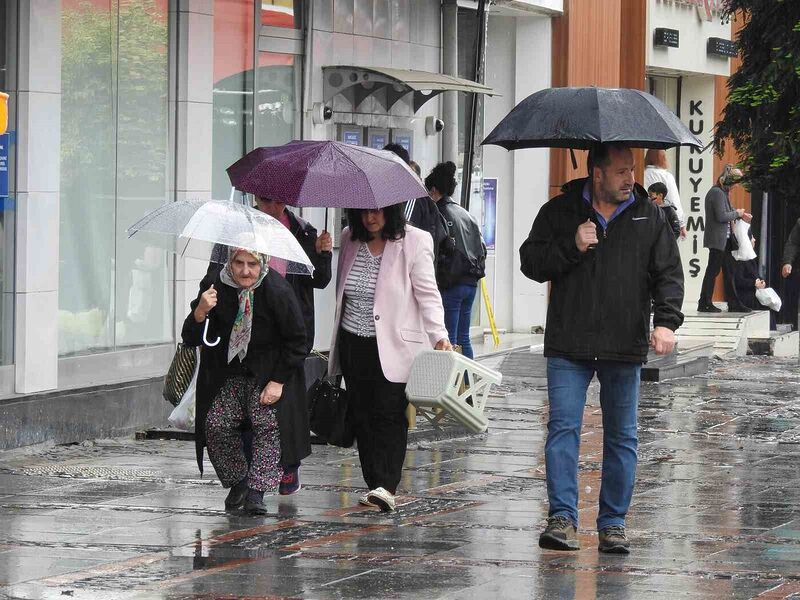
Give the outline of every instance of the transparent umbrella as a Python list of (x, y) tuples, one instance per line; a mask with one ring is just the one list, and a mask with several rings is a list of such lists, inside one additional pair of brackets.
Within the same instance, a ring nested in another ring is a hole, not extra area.
[[(147, 214), (127, 230), (129, 239), (134, 238), (142, 242), (169, 250), (181, 256), (201, 259), (219, 263), (227, 262), (229, 248), (242, 248), (284, 260), (287, 273), (312, 275), (313, 265), (292, 233), (279, 221), (250, 207), (230, 201), (218, 201), (184, 200), (165, 205)], [(207, 339), (208, 320), (206, 320), (202, 341), (208, 346), (214, 346), (221, 342), (219, 338), (212, 342)]]
[(201, 259), (219, 263), (226, 263), (229, 247), (243, 248), (286, 261), (286, 273), (313, 275), (313, 265), (292, 233), (279, 221), (253, 208), (229, 201), (184, 200), (167, 204), (149, 213), (127, 229), (128, 237), (172, 251), (181, 256)]

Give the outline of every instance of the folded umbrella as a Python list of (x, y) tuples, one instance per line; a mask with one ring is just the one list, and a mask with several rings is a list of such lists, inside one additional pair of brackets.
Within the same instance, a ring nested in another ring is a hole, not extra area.
[(702, 148), (703, 144), (660, 100), (640, 90), (591, 87), (546, 88), (529, 96), (518, 104), (494, 129), (482, 143), (502, 146), (508, 150), (539, 147), (556, 147), (580, 149), (589, 149), (597, 143), (623, 142), (632, 147), (663, 149), (681, 145), (687, 145)]
[(415, 174), (398, 156), (391, 152), (330, 141), (294, 141), (282, 146), (257, 148), (226, 169), (232, 184), (235, 188), (259, 197), (280, 201), (293, 206), (310, 207), (377, 209), (427, 195), (427, 191)]

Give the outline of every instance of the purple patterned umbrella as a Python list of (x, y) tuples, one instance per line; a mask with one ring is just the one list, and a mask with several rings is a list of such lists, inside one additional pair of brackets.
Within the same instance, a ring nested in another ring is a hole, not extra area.
[(331, 141), (294, 141), (282, 146), (256, 148), (227, 169), (232, 185), (239, 190), (264, 198), (281, 201), (293, 206), (312, 207), (377, 209), (427, 195), (427, 191), (413, 171), (395, 153)]

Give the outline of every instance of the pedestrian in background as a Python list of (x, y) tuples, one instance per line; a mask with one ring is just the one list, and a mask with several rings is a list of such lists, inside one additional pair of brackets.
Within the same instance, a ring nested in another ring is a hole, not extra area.
[(738, 297), (734, 281), (737, 262), (731, 253), (738, 248), (732, 226), (739, 218), (750, 224), (752, 216), (743, 209), (733, 209), (730, 202), (730, 190), (742, 179), (742, 172), (729, 164), (725, 166), (715, 185), (707, 193), (705, 199), (705, 214), (704, 247), (709, 249), (708, 263), (701, 286), (701, 292), (698, 304), (698, 312), (718, 313), (722, 311), (712, 303), (713, 290), (717, 276), (722, 269), (725, 294), (729, 312), (750, 313), (751, 309), (745, 306)]
[(337, 277), (335, 322), (330, 347), (329, 376), (343, 375), (346, 384), (362, 472), (369, 491), (358, 502), (376, 506), (386, 512), (395, 510), (395, 494), (400, 481), (407, 443), (407, 431), (405, 387), (414, 357), (424, 349), (451, 349), (444, 323), (442, 303), (436, 284), (433, 263), (433, 245), (429, 235), (405, 223), (402, 203), (377, 210), (347, 210), (349, 226), (342, 231)]
[[(625, 530), (625, 519), (633, 492), (637, 460), (637, 413), (641, 367), (651, 345), (658, 354), (669, 354), (674, 346), (674, 331), (682, 324), (683, 274), (678, 249), (661, 211), (650, 202), (643, 188), (634, 182), (634, 158), (630, 149), (620, 144), (601, 144), (589, 153), (589, 178), (571, 181), (562, 188), (563, 193), (545, 204), (534, 221), (530, 235), (520, 248), (521, 270), (529, 279), (551, 283), (543, 352), (547, 359), (549, 417), (545, 455), (549, 514), (546, 527), (539, 539), (540, 547), (558, 550), (578, 550), (578, 459), (587, 388), (595, 373), (599, 379), (603, 429), (603, 460), (597, 522), (600, 552), (628, 554), (630, 546)], [(651, 302), (654, 328), (648, 339)]]
[(791, 230), (783, 249), (781, 275), (785, 282), (782, 293), (784, 300), (781, 310), (782, 322), (791, 323), (796, 331), (798, 324), (798, 299), (800, 295), (800, 279), (793, 267), (800, 255), (800, 219), (798, 219)]
[(681, 235), (681, 227), (679, 219), (675, 210), (666, 199), (668, 192), (666, 185), (661, 182), (655, 182), (648, 187), (648, 194), (651, 201), (663, 211), (666, 220), (677, 240)]
[[(734, 285), (735, 285), (738, 297), (745, 306), (753, 310), (768, 310), (756, 298), (756, 291), (767, 287), (765, 280), (761, 277), (758, 257), (745, 261), (739, 261), (735, 273)], [(748, 229), (748, 237), (754, 249), (756, 248), (756, 239)]]
[(451, 198), (456, 186), (456, 165), (448, 161), (437, 165), (425, 179), (425, 186), (445, 221), (450, 238), (441, 245), (436, 261), (436, 278), (441, 293), (445, 316), (445, 323), (451, 343), (460, 345), (464, 356), (474, 358), (470, 337), (471, 316), (478, 283), (485, 275), (485, 261), (487, 252), (478, 223), (472, 215)]
[[(447, 238), (447, 231), (443, 219), (431, 198), (426, 196), (410, 200), (404, 204), (404, 217), (406, 222), (430, 234), (433, 241), (434, 251), (434, 257), (438, 253), (440, 245)], [(398, 144), (393, 143), (386, 145), (383, 149), (392, 152), (401, 158), (407, 165), (411, 166), (411, 159), (407, 150)], [(414, 171), (419, 177), (422, 171)]]
[[(280, 221), (296, 238), (314, 266), (313, 275), (287, 273), (285, 261), (273, 258), (269, 263), (290, 285), (299, 303), (305, 323), (307, 354), (313, 349), (315, 336), (314, 291), (328, 286), (332, 276), (332, 238), (326, 230), (319, 235), (312, 225), (286, 208), (285, 202), (256, 197), (255, 201), (257, 209)], [(302, 460), (311, 453), (309, 413), (306, 391), (304, 387), (292, 390), (292, 401), (278, 405), (278, 416), (281, 432), (282, 460), (283, 473), (279, 489), (280, 495), (289, 495), (301, 489), (299, 470)]]
[(674, 208), (680, 224), (679, 235), (679, 239), (685, 239), (687, 235), (685, 213), (683, 209), (678, 188), (674, 176), (669, 170), (669, 165), (666, 152), (662, 149), (651, 149), (646, 152), (645, 157), (644, 188), (649, 189), (652, 184), (657, 182), (664, 184), (667, 190), (665, 197), (669, 198), (669, 204)]
[[(262, 495), (278, 486), (282, 474), (280, 433), (276, 405), (293, 399), (284, 397), (284, 390), (298, 384), (302, 386), (303, 362), (306, 356), (306, 331), (301, 311), (289, 284), (273, 270), (268, 268), (265, 256), (242, 249), (230, 249), (228, 260), (222, 270), (207, 275), (200, 283), (200, 290), (183, 325), (182, 336), (184, 344), (201, 347), (205, 320), (209, 321), (208, 336), (221, 338), (216, 346), (203, 346), (196, 386), (196, 440), (198, 460), (202, 472), (203, 447), (207, 444), (211, 461), (223, 486), (231, 489), (224, 504), (228, 511), (243, 506), (249, 514), (267, 514)], [(242, 448), (241, 429), (248, 421), (253, 431), (252, 458), (249, 463)]]

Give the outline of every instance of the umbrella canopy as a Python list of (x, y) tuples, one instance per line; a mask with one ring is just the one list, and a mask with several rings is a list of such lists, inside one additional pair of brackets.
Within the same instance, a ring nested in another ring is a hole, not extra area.
[(427, 191), (405, 162), (392, 152), (330, 141), (295, 141), (282, 146), (257, 148), (226, 169), (233, 186), (242, 191), (295, 206), (314, 207), (377, 209), (427, 195)]
[(253, 208), (229, 201), (217, 201), (185, 200), (167, 204), (147, 214), (127, 230), (128, 237), (175, 252), (179, 255), (222, 263), (227, 261), (229, 247), (243, 248), (286, 261), (287, 273), (312, 275), (314, 266), (292, 233), (279, 221)]
[(681, 145), (687, 145), (702, 148), (703, 144), (662, 102), (650, 94), (634, 89), (615, 89), (591, 87), (551, 88), (534, 93), (519, 103), (495, 128), (482, 143), (502, 146), (508, 150), (538, 147), (554, 147), (589, 149), (597, 143), (612, 142), (623, 142), (632, 147), (663, 149)]

